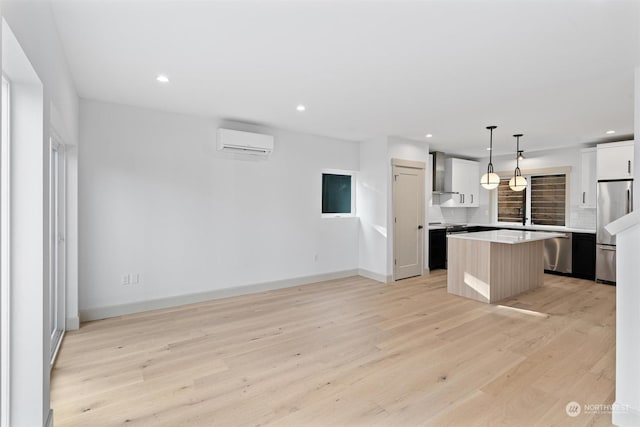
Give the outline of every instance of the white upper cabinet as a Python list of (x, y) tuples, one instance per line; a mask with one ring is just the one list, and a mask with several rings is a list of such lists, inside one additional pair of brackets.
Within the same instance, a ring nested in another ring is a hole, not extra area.
[(579, 206), (585, 208), (596, 208), (597, 177), (596, 167), (597, 163), (597, 151), (595, 147), (581, 150), (581, 191), (580, 195)]
[(454, 192), (457, 194), (443, 194), (441, 197), (441, 206), (450, 207), (475, 207), (479, 206), (479, 190), (480, 186), (479, 163), (475, 161), (453, 158), (446, 159), (445, 186), (445, 191), (450, 192)]
[(621, 142), (599, 144), (597, 147), (597, 180), (632, 179), (634, 175), (634, 166), (633, 162), (634, 158), (634, 141), (625, 141)]

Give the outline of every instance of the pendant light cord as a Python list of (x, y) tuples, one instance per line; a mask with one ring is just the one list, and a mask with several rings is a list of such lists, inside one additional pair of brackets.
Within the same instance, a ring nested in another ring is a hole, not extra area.
[(519, 158), (518, 154), (520, 150), (519, 149), (519, 138), (524, 135), (520, 134), (517, 134), (513, 136), (516, 137), (517, 142), (516, 159), (516, 167), (514, 171), (514, 177), (521, 176), (522, 176), (519, 166)]
[(489, 126), (486, 128), (490, 130), (490, 160), (487, 169), (487, 174), (493, 173), (494, 172), (494, 168), (492, 162), (492, 136), (493, 130), (498, 126)]

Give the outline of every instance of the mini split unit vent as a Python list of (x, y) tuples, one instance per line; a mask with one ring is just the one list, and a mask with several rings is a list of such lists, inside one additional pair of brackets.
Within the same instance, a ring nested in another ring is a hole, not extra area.
[(273, 151), (274, 143), (274, 137), (270, 135), (260, 134), (248, 132), (219, 128), (217, 137), (218, 139), (217, 144), (218, 150), (245, 154), (262, 155), (268, 155)]

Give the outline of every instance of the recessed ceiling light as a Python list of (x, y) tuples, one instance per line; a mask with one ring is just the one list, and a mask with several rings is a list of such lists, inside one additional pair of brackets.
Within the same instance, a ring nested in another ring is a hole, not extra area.
[(488, 151), (492, 151), (492, 148), (491, 147), (487, 147), (486, 150)]
[(434, 136), (431, 134), (426, 134), (425, 136), (426, 138), (430, 138)]
[(159, 74), (156, 78), (157, 81), (163, 83), (168, 83), (169, 81), (169, 77), (163, 74)]
[(301, 112), (306, 111), (306, 107), (303, 105), (301, 104), (296, 107), (296, 110)]
[(606, 134), (614, 134), (615, 132), (615, 130), (610, 130), (606, 131)]

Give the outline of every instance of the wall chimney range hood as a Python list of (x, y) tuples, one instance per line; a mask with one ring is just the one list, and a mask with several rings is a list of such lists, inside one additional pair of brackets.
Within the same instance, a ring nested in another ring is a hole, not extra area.
[(441, 152), (432, 152), (430, 153), (433, 157), (432, 178), (432, 194), (458, 194), (458, 192), (445, 191), (445, 153)]

